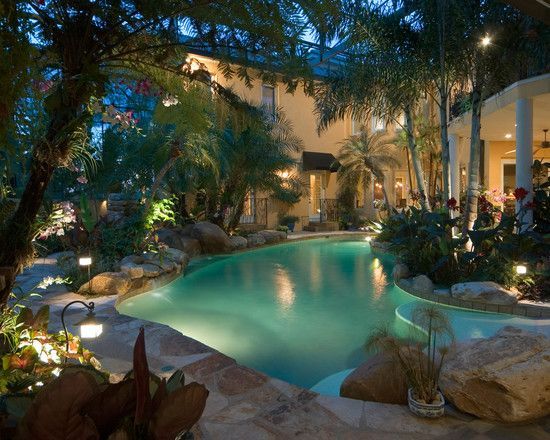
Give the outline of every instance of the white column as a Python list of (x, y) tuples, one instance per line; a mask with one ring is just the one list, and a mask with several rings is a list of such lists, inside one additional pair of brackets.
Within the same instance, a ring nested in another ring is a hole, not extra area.
[[(524, 204), (531, 200), (533, 196), (532, 176), (533, 154), (533, 104), (532, 99), (521, 98), (516, 101), (516, 188), (522, 187), (529, 192), (527, 196), (523, 201)], [(523, 218), (523, 222), (527, 223), (525, 228), (532, 224), (533, 217), (530, 209)], [(516, 202), (516, 211), (518, 211), (520, 204)]]
[(459, 138), (457, 134), (449, 134), (449, 158), (450, 180), (450, 191), (451, 197), (455, 198), (458, 202), (460, 199), (460, 174), (459, 151)]

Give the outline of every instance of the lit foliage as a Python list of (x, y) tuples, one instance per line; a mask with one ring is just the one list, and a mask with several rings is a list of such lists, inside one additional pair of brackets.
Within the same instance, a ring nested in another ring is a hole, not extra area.
[[(36, 393), (39, 388), (54, 379), (67, 365), (63, 360), (67, 358), (77, 360), (82, 364), (100, 368), (100, 364), (90, 351), (83, 348), (79, 337), (69, 334), (69, 351), (66, 350), (66, 339), (63, 331), (52, 334), (47, 331), (49, 319), (49, 306), (43, 306), (34, 314), (30, 308), (23, 306), (18, 301), (15, 305), (4, 308), (0, 314), (0, 355), (2, 362), (2, 368), (0, 372), (0, 393), (4, 394), (25, 393)], [(45, 279), (38, 287), (43, 288), (54, 282), (59, 282), (64, 280)]]

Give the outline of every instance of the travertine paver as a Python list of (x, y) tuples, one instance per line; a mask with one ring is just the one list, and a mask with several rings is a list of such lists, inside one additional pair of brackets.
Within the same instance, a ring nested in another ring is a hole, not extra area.
[[(147, 350), (150, 368), (160, 375), (169, 375), (178, 368), (182, 368), (188, 381), (195, 380), (206, 385), (210, 393), (202, 419), (193, 431), (196, 439), (233, 439), (237, 440), (292, 439), (384, 440), (399, 439), (415, 440), (436, 439), (501, 440), (550, 439), (550, 418), (529, 425), (517, 426), (495, 425), (454, 411), (450, 408), (446, 417), (433, 421), (415, 418), (405, 406), (384, 404), (320, 395), (263, 374), (238, 364), (232, 359), (166, 326), (122, 315), (115, 310), (115, 297), (94, 298), (98, 315), (108, 318), (104, 325), (104, 331), (99, 339), (86, 341), (86, 346), (96, 353), (105, 368), (113, 373), (113, 379), (120, 378), (131, 366), (133, 344), (141, 326), (145, 328)], [(50, 304), (52, 313), (50, 326), (51, 330), (61, 329), (60, 314), (64, 305), (75, 299), (87, 299), (62, 289), (55, 292), (50, 288), (42, 298), (32, 298), (35, 305)], [(19, 277), (26, 288), (30, 288), (57, 270), (54, 261), (43, 260)], [(76, 307), (66, 315), (69, 326), (80, 318), (84, 312)]]

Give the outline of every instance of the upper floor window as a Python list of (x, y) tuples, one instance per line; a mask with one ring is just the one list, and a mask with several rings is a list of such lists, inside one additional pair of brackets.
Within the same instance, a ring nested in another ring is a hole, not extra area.
[(352, 116), (351, 123), (351, 133), (352, 135), (356, 135), (360, 133), (361, 131), (361, 125), (362, 125), (360, 121), (353, 117)]
[(396, 130), (400, 130), (404, 129), (406, 123), (405, 119), (405, 115), (406, 114), (402, 113), (397, 117), (396, 122)]
[(267, 110), (271, 114), (275, 114), (276, 103), (275, 96), (275, 87), (268, 85), (262, 85), (262, 104)]
[(381, 131), (385, 130), (385, 124), (384, 119), (378, 116), (374, 115), (372, 117), (372, 131), (374, 132)]

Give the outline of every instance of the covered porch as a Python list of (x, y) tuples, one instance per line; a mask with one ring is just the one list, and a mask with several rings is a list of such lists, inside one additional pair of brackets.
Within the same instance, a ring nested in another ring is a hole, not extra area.
[[(550, 161), (550, 106), (550, 73), (514, 83), (499, 93), (485, 100), (482, 110), (481, 129), (482, 148), (480, 166), (481, 185), (484, 189), (497, 191), (513, 201), (512, 193), (516, 187), (522, 187), (529, 191), (526, 202), (532, 199), (533, 191), (533, 176), (532, 167), (534, 160)], [(466, 172), (469, 159), (469, 152), (471, 125), (471, 112), (468, 112), (451, 121), (449, 128), (451, 195), (458, 200), (461, 194), (466, 188)], [(525, 220), (532, 221), (531, 211)]]

